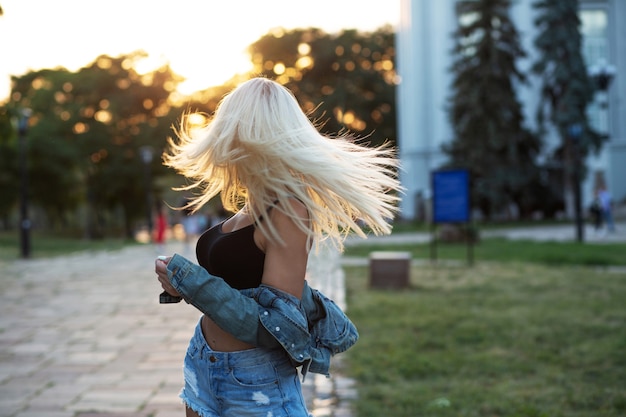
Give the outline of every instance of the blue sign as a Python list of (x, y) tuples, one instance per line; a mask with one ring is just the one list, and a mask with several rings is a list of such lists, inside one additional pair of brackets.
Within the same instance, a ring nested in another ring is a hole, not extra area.
[(446, 170), (436, 171), (432, 173), (433, 200), (433, 223), (457, 223), (468, 222), (470, 218), (469, 171), (462, 169), (456, 170)]

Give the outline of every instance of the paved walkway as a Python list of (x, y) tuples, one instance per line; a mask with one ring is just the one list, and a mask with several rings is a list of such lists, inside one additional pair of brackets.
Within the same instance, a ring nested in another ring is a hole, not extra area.
[[(59, 258), (1, 263), (0, 312), (0, 417), (182, 417), (184, 413), (178, 394), (182, 385), (182, 360), (188, 343), (200, 314), (188, 304), (162, 305), (158, 303), (159, 286), (153, 271), (153, 261), (157, 253), (152, 246), (139, 246), (113, 252), (84, 253)], [(357, 394), (351, 380), (340, 376), (340, 354), (331, 369), (333, 378), (308, 374), (303, 389), (313, 416), (346, 417), (351, 416), (350, 401)], [(343, 275), (337, 254), (324, 253), (319, 257), (313, 257), (310, 262), (309, 281), (343, 306), (345, 302)], [(173, 243), (167, 248), (166, 253), (177, 252), (186, 254), (181, 244)]]
[[(563, 242), (576, 240), (576, 228), (574, 224), (562, 224), (564, 225), (519, 227), (497, 229), (481, 230), (480, 237), (502, 237), (514, 240), (551, 241)], [(584, 225), (583, 230), (584, 242), (590, 244), (596, 244), (626, 242), (626, 222), (617, 222), (615, 225), (615, 231), (610, 233), (603, 230), (595, 231), (593, 227), (589, 225)], [(366, 240), (358, 238), (350, 238), (348, 244), (354, 245), (365, 244), (369, 244), (373, 242), (380, 242), (396, 244), (409, 243), (426, 243), (431, 241), (431, 233), (396, 233), (389, 236), (370, 237)]]

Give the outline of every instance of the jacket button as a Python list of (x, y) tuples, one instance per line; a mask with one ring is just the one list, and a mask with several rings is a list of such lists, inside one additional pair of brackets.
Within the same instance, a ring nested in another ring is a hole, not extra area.
[(218, 360), (217, 359), (215, 356), (211, 355), (209, 359), (210, 361), (210, 362), (214, 363)]

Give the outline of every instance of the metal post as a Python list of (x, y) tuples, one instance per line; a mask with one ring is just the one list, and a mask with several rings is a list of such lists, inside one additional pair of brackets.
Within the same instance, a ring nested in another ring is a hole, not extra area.
[(582, 132), (582, 128), (580, 124), (575, 124), (570, 126), (569, 133), (571, 144), (571, 148), (573, 165), (572, 176), (574, 191), (574, 202), (575, 214), (576, 232), (577, 242), (584, 242), (584, 229), (582, 211), (581, 184), (580, 171), (581, 160), (579, 140)]
[(584, 229), (582, 211), (581, 185), (580, 172), (580, 164), (578, 152), (578, 145), (575, 145), (574, 148), (575, 155), (574, 156), (574, 164), (575, 164), (573, 172), (574, 188), (575, 216), (576, 228), (576, 236), (578, 242), (584, 242)]
[(30, 236), (31, 222), (28, 215), (28, 184), (27, 151), (27, 137), (28, 123), (31, 113), (30, 109), (23, 109), (18, 124), (18, 133), (20, 148), (19, 158), (21, 182), (20, 191), (20, 252), (22, 258), (30, 258), (31, 246)]

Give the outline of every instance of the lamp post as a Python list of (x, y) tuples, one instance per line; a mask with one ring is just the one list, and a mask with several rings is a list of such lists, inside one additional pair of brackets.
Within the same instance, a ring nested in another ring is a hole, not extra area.
[(20, 190), (20, 236), (21, 258), (30, 258), (31, 247), (30, 236), (31, 222), (28, 215), (28, 181), (27, 154), (27, 144), (26, 139), (29, 119), (32, 113), (29, 108), (22, 109), (18, 123), (18, 133), (20, 148), (19, 158), (21, 183)]
[(584, 234), (582, 210), (581, 185), (580, 172), (581, 168), (580, 153), (580, 139), (582, 132), (582, 126), (576, 122), (568, 128), (568, 134), (570, 143), (571, 159), (573, 162), (572, 180), (574, 188), (574, 204), (575, 214), (576, 232), (577, 242), (584, 242)]
[(152, 218), (152, 209), (151, 186), (151, 163), (153, 159), (154, 151), (151, 146), (142, 146), (139, 150), (142, 161), (144, 165), (145, 194), (146, 214), (146, 219), (148, 231), (148, 239), (152, 239), (152, 231), (153, 227)]

